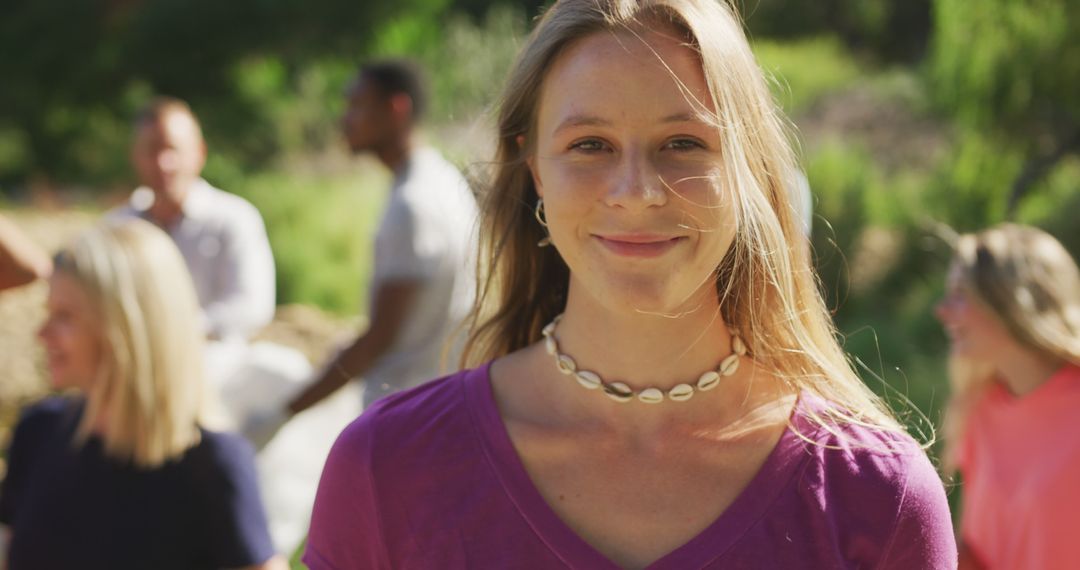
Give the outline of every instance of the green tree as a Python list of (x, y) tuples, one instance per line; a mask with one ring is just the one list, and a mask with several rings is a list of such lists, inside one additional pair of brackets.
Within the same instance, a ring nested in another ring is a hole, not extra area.
[(0, 90), (0, 150), (19, 145), (18, 161), (0, 159), (0, 183), (40, 176), (64, 180), (86, 180), (87, 176), (106, 179), (124, 171), (125, 154), (117, 143), (126, 140), (129, 115), (153, 93), (166, 93), (187, 99), (208, 121), (208, 137), (234, 150), (237, 159), (250, 164), (263, 163), (281, 149), (271, 127), (275, 117), (247, 91), (251, 62), (269, 61), (279, 75), (264, 71), (265, 86), (285, 91), (298, 89), (312, 63), (327, 58), (358, 58), (369, 48), (380, 29), (403, 17), (436, 21), (450, 6), (449, 0), (396, 0), (392, 2), (360, 2), (348, 0), (8, 0), (0, 11), (0, 70), (4, 88)]
[(937, 0), (934, 5), (935, 33), (929, 70), (932, 89), (942, 107), (954, 116), (963, 127), (986, 137), (1005, 154), (1019, 153), (1023, 158), (1023, 165), (1013, 176), (1002, 206), (1011, 217), (1027, 191), (1052, 171), (1063, 159), (1080, 150), (1080, 34), (1080, 4), (1074, 0), (984, 0), (976, 3), (966, 0)]

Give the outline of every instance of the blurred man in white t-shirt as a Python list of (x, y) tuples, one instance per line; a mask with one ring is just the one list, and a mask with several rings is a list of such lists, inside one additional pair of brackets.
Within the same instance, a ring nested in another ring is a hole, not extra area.
[[(268, 417), (249, 426), (249, 436), (268, 440), (283, 421), (322, 400), (355, 378), (364, 377), (364, 406), (385, 395), (432, 379), (440, 375), (443, 349), (452, 332), (466, 316), (472, 304), (474, 288), (473, 252), (477, 206), (463, 175), (435, 150), (420, 143), (415, 129), (427, 105), (421, 75), (413, 64), (403, 61), (383, 61), (364, 65), (346, 92), (347, 106), (342, 122), (345, 138), (353, 153), (371, 152), (395, 175), (390, 194), (376, 237), (369, 326), (325, 365), (312, 383), (275, 417)], [(457, 364), (453, 354), (445, 362)]]

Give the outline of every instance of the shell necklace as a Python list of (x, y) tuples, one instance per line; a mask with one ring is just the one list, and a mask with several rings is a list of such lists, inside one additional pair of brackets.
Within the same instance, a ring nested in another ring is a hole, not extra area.
[(718, 386), (722, 377), (732, 376), (738, 369), (741, 357), (746, 355), (747, 347), (739, 335), (732, 331), (731, 338), (732, 353), (723, 359), (717, 367), (702, 374), (695, 383), (680, 383), (666, 391), (652, 386), (635, 393), (625, 382), (604, 382), (597, 373), (578, 368), (574, 360), (569, 356), (560, 352), (555, 335), (556, 326), (563, 316), (560, 314), (542, 330), (546, 351), (554, 357), (558, 369), (562, 374), (571, 376), (583, 387), (590, 390), (601, 389), (608, 397), (617, 402), (624, 403), (636, 399), (644, 403), (657, 404), (669, 399), (678, 402), (688, 401), (698, 391), (703, 392), (711, 390)]

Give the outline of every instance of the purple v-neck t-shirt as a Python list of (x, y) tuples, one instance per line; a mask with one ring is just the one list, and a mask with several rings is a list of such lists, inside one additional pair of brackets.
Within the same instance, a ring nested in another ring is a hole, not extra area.
[[(465, 371), (380, 400), (342, 432), (327, 461), (316, 499), (304, 562), (313, 570), (377, 568), (420, 569), (531, 569), (564, 568), (604, 570), (618, 567), (572, 531), (545, 502), (521, 463), (501, 418), (491, 390), (488, 366)], [(828, 404), (805, 393), (798, 402), (788, 427), (758, 473), (725, 512), (695, 538), (650, 565), (649, 569), (949, 569), (957, 567), (956, 548), (943, 484), (921, 448), (909, 437), (847, 424), (839, 428), (845, 437), (837, 437), (803, 417), (807, 409), (823, 410)]]

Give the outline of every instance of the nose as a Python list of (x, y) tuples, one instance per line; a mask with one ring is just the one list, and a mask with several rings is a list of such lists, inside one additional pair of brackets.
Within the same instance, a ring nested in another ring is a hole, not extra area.
[(161, 151), (156, 158), (157, 165), (160, 170), (164, 172), (174, 172), (179, 166), (180, 159), (178, 153), (175, 151), (170, 149)]
[(666, 186), (648, 153), (638, 149), (629, 148), (620, 155), (609, 190), (605, 196), (605, 202), (608, 206), (636, 210), (665, 205), (668, 198)]

